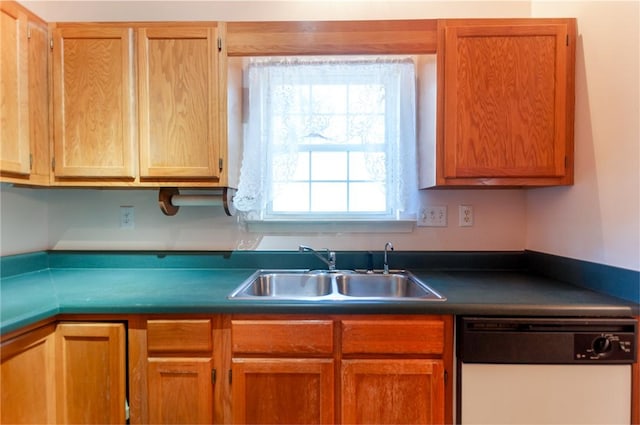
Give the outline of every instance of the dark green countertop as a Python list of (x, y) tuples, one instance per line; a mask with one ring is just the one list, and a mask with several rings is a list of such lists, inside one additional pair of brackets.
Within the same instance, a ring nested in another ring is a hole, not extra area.
[(103, 267), (71, 268), (49, 267), (43, 269), (2, 278), (0, 282), (0, 333), (4, 334), (59, 314), (218, 313), (390, 313), (478, 315), (583, 316), (630, 316), (638, 314), (638, 306), (633, 302), (555, 280), (515, 270), (494, 271), (490, 270), (455, 271), (411, 270), (419, 277), (448, 300), (441, 302), (404, 301), (398, 303), (354, 301), (323, 302), (305, 301), (260, 301), (228, 300), (227, 296), (233, 289), (254, 272), (255, 268), (112, 268)]

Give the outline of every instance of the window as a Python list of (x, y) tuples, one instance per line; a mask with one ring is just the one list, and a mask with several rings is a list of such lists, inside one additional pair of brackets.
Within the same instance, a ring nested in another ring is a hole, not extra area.
[(252, 220), (395, 220), (414, 217), (417, 194), (415, 108), (415, 67), (412, 58), (328, 57), (309, 57), (305, 58), (253, 58), (247, 66), (244, 77), (248, 95), (245, 105), (244, 149), (239, 187), (233, 203)]

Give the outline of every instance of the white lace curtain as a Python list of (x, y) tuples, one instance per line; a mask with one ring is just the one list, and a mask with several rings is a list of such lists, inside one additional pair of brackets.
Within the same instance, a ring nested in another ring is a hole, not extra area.
[[(253, 58), (245, 69), (244, 83), (248, 90), (248, 111), (244, 111), (245, 119), (243, 157), (238, 191), (233, 202), (248, 219), (262, 219), (269, 204), (278, 194), (273, 181), (285, 181), (295, 173), (300, 145), (350, 145), (365, 153), (368, 173), (381, 182), (386, 194), (387, 210), (395, 219), (415, 216), (417, 197), (416, 111), (416, 95), (415, 64), (410, 58), (368, 57), (345, 58), (321, 57), (306, 57), (279, 58)], [(345, 108), (352, 112), (346, 129), (331, 124), (331, 117), (335, 110), (325, 110), (328, 106), (309, 101), (309, 87), (313, 86), (318, 90), (330, 90), (334, 86), (357, 85), (357, 90), (352, 90)]]

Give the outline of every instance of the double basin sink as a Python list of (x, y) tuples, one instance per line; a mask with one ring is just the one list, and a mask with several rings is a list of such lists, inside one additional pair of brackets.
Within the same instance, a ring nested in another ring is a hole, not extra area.
[(272, 300), (301, 300), (335, 301), (344, 300), (355, 301), (359, 300), (368, 301), (383, 300), (402, 301), (442, 301), (446, 299), (408, 271), (391, 271), (387, 273), (374, 272), (334, 271), (320, 270), (316, 271), (300, 270), (258, 270), (229, 295), (229, 299)]

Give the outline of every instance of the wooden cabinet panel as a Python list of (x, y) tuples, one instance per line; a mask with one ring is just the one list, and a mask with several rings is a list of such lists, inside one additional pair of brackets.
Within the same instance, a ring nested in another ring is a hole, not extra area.
[(58, 366), (56, 384), (58, 397), (57, 406), (57, 420), (61, 423), (125, 424), (126, 372), (125, 328), (121, 323), (63, 323), (58, 325), (56, 333), (56, 346)]
[(439, 81), (438, 156), (437, 184), (457, 185), (532, 185), (571, 184), (573, 180), (573, 120), (574, 98), (575, 21), (571, 19), (541, 20), (444, 20), (439, 23), (440, 42), (438, 55)]
[(2, 42), (2, 50), (0, 61), (0, 171), (27, 175), (30, 170), (29, 108), (28, 63), (28, 23), (26, 14), (18, 8), (3, 3), (0, 12), (0, 38)]
[(133, 118), (134, 106), (133, 63), (133, 29), (124, 27), (86, 26), (57, 27), (53, 32), (53, 100), (55, 177), (107, 178), (133, 178), (135, 174), (134, 166), (135, 126)]
[(358, 320), (341, 320), (342, 334), (342, 354), (368, 353), (375, 354), (442, 354), (444, 347), (444, 323), (440, 320), (403, 320), (399, 319), (381, 320), (358, 319)]
[(238, 353), (271, 354), (269, 355), (286, 354), (331, 354), (333, 350), (333, 320), (232, 320), (232, 352)]
[(212, 324), (210, 319), (202, 319), (198, 320), (148, 320), (147, 325), (147, 346), (149, 352), (210, 352), (213, 348), (213, 343)]
[(444, 423), (444, 368), (441, 360), (427, 360), (378, 359), (374, 360), (342, 360), (342, 424), (437, 424)]
[(160, 27), (156, 28), (142, 28), (138, 29), (139, 111), (140, 139), (140, 178), (208, 178), (216, 180), (220, 178), (220, 165), (218, 96), (218, 64), (217, 31), (215, 27)]
[(51, 424), (56, 423), (55, 413), (56, 409), (55, 368), (55, 329), (52, 325), (31, 332), (2, 344), (1, 351), (2, 357), (0, 381), (1, 403), (1, 424)]
[(210, 358), (150, 358), (148, 365), (148, 379), (149, 419), (150, 423), (179, 424), (199, 423), (206, 424), (213, 423), (213, 412), (212, 363)]
[(329, 359), (234, 359), (232, 365), (233, 376), (232, 389), (233, 423), (238, 424), (327, 424), (334, 423), (334, 361)]
[(436, 19), (399, 21), (395, 20), (338, 21), (240, 22), (227, 22), (227, 44), (228, 56), (309, 55), (368, 54), (412, 54), (433, 53), (436, 49)]
[(49, 41), (47, 25), (15, 2), (0, 2), (0, 39), (2, 39), (2, 56), (0, 62), (0, 91), (2, 99), (0, 103), (0, 166), (1, 180), (6, 182), (37, 185), (48, 185), (50, 172), (49, 139), (49, 74), (48, 61)]
[(213, 423), (215, 415), (214, 402), (214, 339), (212, 318), (156, 319), (146, 320), (146, 339), (144, 348), (145, 386), (139, 390), (144, 394), (141, 401), (147, 407), (139, 410), (143, 417), (132, 418), (132, 423), (166, 423), (177, 424), (200, 423)]
[(44, 23), (29, 21), (29, 122), (30, 132), (31, 166), (29, 183), (41, 185), (49, 185), (49, 180), (51, 163), (50, 152), (49, 99), (49, 64), (48, 59), (49, 41), (48, 28)]

